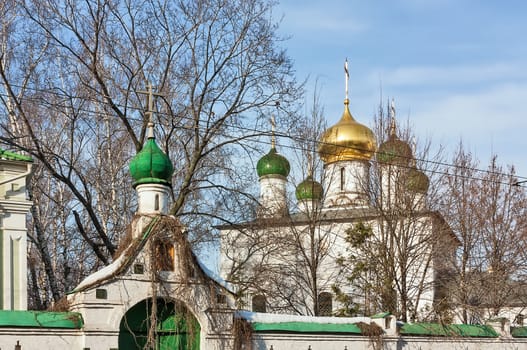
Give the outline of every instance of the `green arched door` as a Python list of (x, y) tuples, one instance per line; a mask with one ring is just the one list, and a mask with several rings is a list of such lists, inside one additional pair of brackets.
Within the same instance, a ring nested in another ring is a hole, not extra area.
[(152, 300), (145, 300), (137, 304), (127, 311), (123, 317), (120, 324), (119, 343), (119, 349), (124, 350), (146, 349), (165, 350), (171, 349), (180, 350), (199, 350), (200, 332), (200, 326), (196, 319), (188, 310), (185, 306), (180, 303), (163, 299), (157, 299), (156, 305), (153, 305)]

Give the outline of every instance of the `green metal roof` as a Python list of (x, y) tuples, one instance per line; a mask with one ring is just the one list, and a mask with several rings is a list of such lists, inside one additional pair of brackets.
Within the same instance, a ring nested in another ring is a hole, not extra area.
[(84, 325), (82, 317), (80, 313), (70, 312), (58, 312), (36, 311), (0, 310), (0, 327), (7, 327), (50, 328), (80, 329)]
[(258, 176), (261, 177), (267, 175), (279, 175), (287, 177), (290, 171), (290, 165), (288, 161), (285, 157), (281, 155), (277, 152), (276, 148), (271, 148), (268, 154), (264, 155), (257, 163), (257, 168), (256, 166)]
[(256, 322), (251, 324), (255, 332), (263, 332), (276, 331), (283, 332), (306, 333), (336, 333), (361, 334), (361, 329), (355, 324), (340, 324), (320, 323), (298, 322), (263, 323)]
[(392, 315), (391, 314), (390, 312), (380, 312), (382, 313), (378, 313), (369, 317), (372, 319), (378, 319), (385, 318)]
[(464, 337), (490, 337), (494, 338), (499, 336), (497, 332), (490, 326), (484, 325), (476, 325), (454, 324), (447, 325), (431, 323), (418, 323), (414, 324), (405, 324), (401, 327), (400, 332), (401, 335), (416, 336), (447, 336), (451, 337), (455, 336)]
[(296, 187), (295, 193), (297, 200), (303, 200), (307, 199), (318, 200), (322, 199), (323, 195), (323, 189), (321, 184), (313, 179), (312, 176), (308, 176), (307, 178)]
[(511, 335), (514, 337), (522, 338), (526, 338), (527, 336), (527, 327), (515, 327), (511, 328)]
[(158, 146), (153, 137), (150, 137), (147, 141), (140, 152), (130, 161), (129, 169), (133, 179), (134, 179), (134, 187), (140, 184), (159, 184), (170, 185), (171, 179), (174, 169), (170, 159)]
[(33, 161), (32, 157), (24, 155), (19, 154), (11, 151), (4, 150), (0, 148), (0, 158), (8, 160), (15, 160), (27, 162), (33, 162)]

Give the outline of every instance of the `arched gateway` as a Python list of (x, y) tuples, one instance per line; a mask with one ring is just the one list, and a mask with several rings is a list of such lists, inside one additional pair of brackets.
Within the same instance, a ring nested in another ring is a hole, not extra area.
[(132, 349), (179, 350), (199, 350), (200, 346), (200, 325), (192, 313), (180, 302), (159, 298), (154, 305), (152, 299), (144, 300), (135, 305), (127, 311), (121, 320), (120, 324), (119, 341), (119, 349), (134, 350)]

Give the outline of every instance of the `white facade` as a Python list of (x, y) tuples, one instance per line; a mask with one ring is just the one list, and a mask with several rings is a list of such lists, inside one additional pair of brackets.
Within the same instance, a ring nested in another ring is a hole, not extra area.
[(287, 215), (288, 211), (286, 187), (287, 181), (286, 177), (279, 175), (266, 175), (259, 178), (260, 186), (260, 195), (259, 200), (260, 206), (258, 216), (268, 218), (273, 217), (279, 217)]
[(325, 165), (324, 172), (323, 186), (325, 190), (324, 208), (336, 208), (365, 207), (369, 207), (368, 186), (369, 170), (370, 166), (369, 162), (360, 160), (354, 161), (340, 161), (331, 163)]
[(31, 173), (32, 162), (27, 161), (0, 159), (0, 255), (1, 287), (0, 310), (27, 310), (27, 241), (26, 216), (31, 207), (31, 202), (27, 200), (26, 185)]
[(137, 214), (141, 215), (154, 214), (165, 214), (168, 212), (168, 208), (170, 196), (170, 187), (160, 184), (141, 184), (136, 186), (136, 190), (138, 198), (138, 205)]

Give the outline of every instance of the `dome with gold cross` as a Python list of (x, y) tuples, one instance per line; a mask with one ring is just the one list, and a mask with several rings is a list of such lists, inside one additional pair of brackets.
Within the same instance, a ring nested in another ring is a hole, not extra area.
[(318, 151), (321, 158), (326, 164), (339, 161), (362, 160), (366, 161), (371, 159), (376, 149), (376, 143), (374, 134), (369, 128), (355, 121), (349, 110), (349, 99), (346, 98), (344, 104), (345, 105), (344, 112), (339, 122), (325, 131), (321, 138)]

